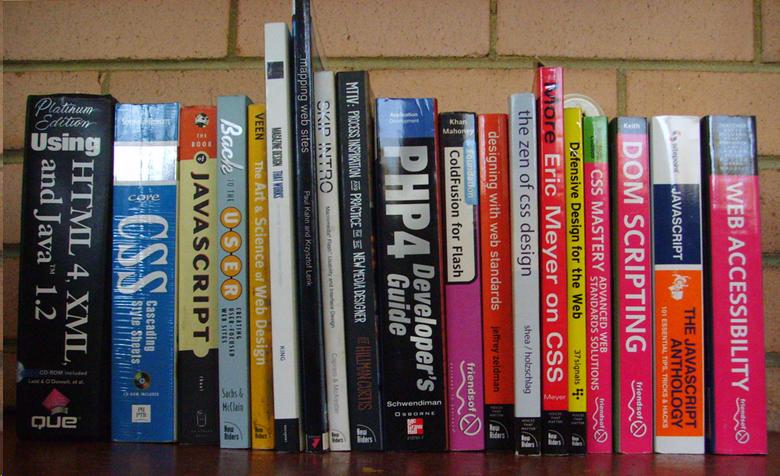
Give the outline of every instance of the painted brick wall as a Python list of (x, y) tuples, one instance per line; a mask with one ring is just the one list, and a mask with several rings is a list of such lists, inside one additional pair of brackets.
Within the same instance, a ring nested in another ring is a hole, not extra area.
[[(567, 67), (566, 91), (584, 93), (598, 100), (608, 115), (698, 114), (713, 113), (756, 114), (758, 123), (764, 233), (763, 238), (770, 428), (780, 430), (780, 160), (780, 14), (780, 0), (646, 0), (639, 2), (616, 0), (530, 2), (522, 0), (315, 0), (315, 15), (321, 47), (331, 69), (368, 69), (376, 95), (439, 97), (441, 110), (505, 111), (509, 93), (531, 89), (533, 66), (539, 60)], [(1, 226), (5, 251), (2, 268), (4, 377), (4, 405), (13, 407), (17, 309), (19, 221), (24, 104), (26, 95), (57, 92), (111, 93), (122, 102), (179, 100), (184, 104), (213, 103), (219, 94), (242, 93), (262, 101), (262, 23), (288, 20), (290, 0), (65, 0), (59, 1), (1, 2), (0, 17), (3, 22), (3, 106), (2, 115), (4, 220)]]

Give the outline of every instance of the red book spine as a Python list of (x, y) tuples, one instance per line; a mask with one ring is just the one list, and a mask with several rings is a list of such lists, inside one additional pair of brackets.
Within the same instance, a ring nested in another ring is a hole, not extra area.
[(513, 359), (511, 234), (510, 211), (508, 141), (508, 118), (506, 114), (485, 114), (478, 117), (479, 140), (481, 252), (484, 366), (485, 388), (486, 449), (513, 449), (513, 412), (514, 396)]
[(651, 233), (648, 130), (646, 118), (621, 117), (613, 120), (611, 127), (612, 208), (614, 212), (612, 228), (613, 259), (614, 327), (616, 338), (614, 378), (615, 382), (615, 428), (616, 450), (622, 453), (648, 453), (653, 451), (652, 427), (653, 415), (652, 290), (651, 265)]
[(569, 436), (567, 369), (567, 285), (564, 152), (563, 103), (563, 70), (559, 67), (540, 67), (537, 72), (535, 88), (538, 100), (540, 215), (541, 261), (542, 390), (542, 453), (559, 454), (568, 452)]

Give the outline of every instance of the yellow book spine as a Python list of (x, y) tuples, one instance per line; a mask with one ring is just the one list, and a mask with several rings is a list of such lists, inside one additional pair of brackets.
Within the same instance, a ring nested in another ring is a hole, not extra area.
[(251, 417), (252, 449), (274, 449), (273, 377), (272, 372), (270, 271), (268, 242), (269, 238), (266, 133), (266, 109), (264, 104), (253, 104), (248, 107), (249, 122), (248, 161), (249, 170), (248, 177), (249, 256), (250, 316), (250, 341)]
[[(585, 257), (584, 198), (582, 141), (582, 111), (578, 108), (565, 108), (564, 113), (564, 138), (566, 155), (565, 168), (566, 181), (567, 245), (568, 331), (569, 344), (568, 353), (568, 365), (569, 411), (573, 413), (583, 413), (587, 411), (586, 398), (587, 374), (586, 361), (587, 332), (585, 315), (586, 303), (585, 287), (586, 281)], [(575, 444), (574, 433), (576, 433), (576, 416), (572, 415), (573, 444)], [(585, 436), (583, 432), (583, 446)]]

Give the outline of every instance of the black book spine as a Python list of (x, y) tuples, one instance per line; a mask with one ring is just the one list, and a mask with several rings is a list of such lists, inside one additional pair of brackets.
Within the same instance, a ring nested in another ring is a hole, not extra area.
[(115, 99), (109, 96), (85, 95), (28, 96), (23, 177), (22, 216), (19, 289), (17, 408), (17, 434), (23, 438), (107, 438), (109, 424), (109, 400), (110, 262), (110, 241)]
[(379, 269), (380, 335), (382, 371), (382, 396), (384, 404), (385, 448), (391, 450), (439, 451), (447, 449), (446, 380), (444, 370), (444, 315), (442, 267), (441, 261), (442, 233), (438, 169), (437, 119), (436, 101), (432, 99), (378, 99), (376, 113), (377, 245)]
[(367, 73), (360, 71), (337, 73), (337, 103), (339, 132), (339, 171), (341, 199), (342, 255), (345, 329), (347, 357), (347, 379), (351, 441), (355, 450), (383, 450), (382, 413), (380, 387), (377, 295), (376, 290), (376, 265), (373, 198), (373, 150), (370, 88)]
[(323, 322), (322, 318), (317, 209), (316, 168), (313, 104), (313, 77), (312, 36), (310, 2), (306, 0), (296, 0), (293, 21), (293, 86), (294, 120), (295, 191), (298, 298), (299, 326), (301, 349), (303, 425), (306, 451), (319, 452), (328, 449), (328, 434)]

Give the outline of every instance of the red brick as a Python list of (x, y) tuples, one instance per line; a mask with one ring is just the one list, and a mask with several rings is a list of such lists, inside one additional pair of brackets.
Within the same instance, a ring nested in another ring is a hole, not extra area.
[(65, 92), (98, 94), (101, 90), (100, 78), (98, 72), (35, 72), (15, 73), (5, 72), (3, 76), (4, 90), (3, 116), (8, 120), (4, 128), (4, 149), (22, 149), (24, 140), (24, 126), (27, 95), (60, 93)]
[(6, 256), (3, 260), (3, 281), (2, 285), (3, 289), (3, 335), (5, 339), (13, 339), (17, 338), (18, 306), (19, 270), (19, 258)]
[(110, 79), (110, 93), (122, 102), (158, 102), (177, 101), (184, 105), (201, 105), (216, 104), (216, 98), (220, 95), (246, 95), (258, 102), (263, 101), (265, 96), (263, 70), (251, 69), (233, 70), (151, 71), (112, 72)]
[(760, 171), (761, 212), (762, 232), (762, 251), (769, 253), (773, 253), (780, 252), (780, 169), (764, 169)]
[(88, 1), (60, 0), (58, 1), (4, 2), (5, 14), (4, 33), (7, 39), (4, 52), (4, 60), (66, 60), (131, 58), (129, 59), (196, 58), (224, 57), (227, 53), (229, 0), (167, 0), (163, 1), (143, 0), (92, 0)]
[(757, 130), (759, 154), (768, 155), (780, 155), (780, 117), (777, 113), (776, 105), (780, 103), (780, 73), (723, 73), (668, 71), (633, 71), (627, 73), (627, 112), (633, 115), (688, 114), (700, 115), (709, 114), (751, 114), (757, 116)]
[[(436, 1), (404, 0), (355, 0), (347, 2), (340, 0), (320, 0), (314, 4), (314, 19), (320, 42), (320, 53), (332, 57), (356, 56), (362, 57), (455, 56), (484, 56), (488, 54), (490, 33), (489, 18), (490, 0), (440, 0)], [(288, 21), (290, 17), (289, 2), (278, 1), (240, 0), (239, 10), (237, 51), (240, 55), (253, 56), (262, 56), (262, 26), (264, 21)]]
[(3, 167), (3, 195), (4, 199), (3, 222), (3, 242), (7, 244), (12, 243), (19, 243), (20, 237), (21, 202), (22, 192), (22, 164), (8, 164)]
[(546, 56), (596, 58), (715, 60), (751, 60), (753, 56), (753, 2), (749, 0), (657, 0), (642, 3), (619, 0), (604, 0), (596, 2), (574, 2), (567, 0), (549, 0), (542, 2), (519, 0), (498, 0), (497, 36), (497, 51), (499, 55)]
[[(498, 70), (472, 69), (464, 70), (454, 69), (452, 70), (379, 70), (370, 72), (371, 87), (376, 97), (436, 97), (439, 101), (439, 111), (465, 110), (481, 113), (508, 112), (508, 96), (513, 93), (532, 90), (534, 72), (530, 70)], [(614, 115), (617, 109), (616, 76), (615, 71), (577, 70), (566, 70), (566, 86), (568, 92), (579, 92), (587, 94), (601, 104), (607, 114)]]

